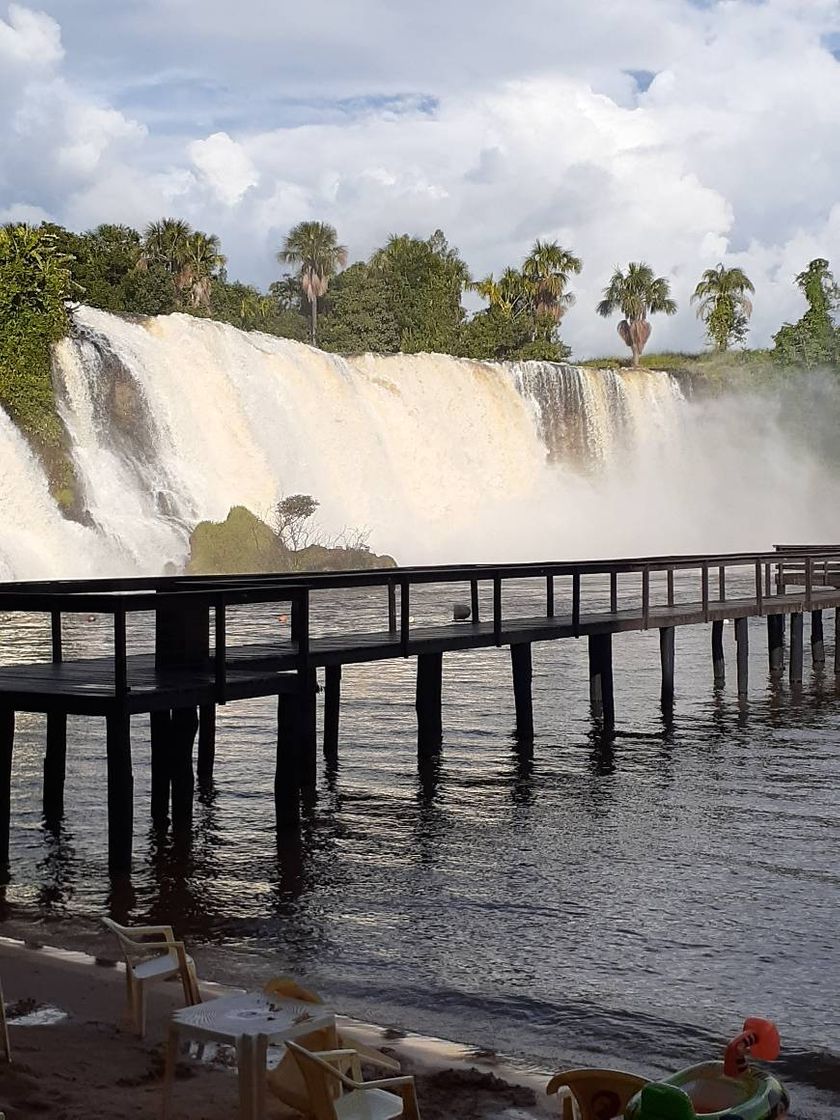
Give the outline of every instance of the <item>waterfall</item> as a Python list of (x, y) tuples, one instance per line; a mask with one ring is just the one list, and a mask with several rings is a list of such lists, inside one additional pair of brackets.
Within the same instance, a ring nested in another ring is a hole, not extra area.
[(766, 400), (732, 396), (703, 404), (686, 400), (672, 376), (647, 370), (609, 371), (546, 363), (483, 363), (434, 354), (338, 357), (296, 342), (185, 315), (131, 320), (82, 306), (75, 314), (75, 335), (58, 344), (54, 360), (59, 409), (68, 431), (87, 524), (67, 522), (51, 500), (42, 470), (8, 417), (0, 416), (0, 464), (4, 468), (0, 572), (20, 578), (91, 573), (157, 573), (186, 559), (190, 529), (201, 519), (222, 520), (234, 504), (267, 518), (282, 495), (307, 492), (320, 500), (319, 525), (328, 536), (351, 526), (369, 531), (371, 548), (395, 554), (401, 562), (493, 561), (765, 546), (778, 536), (832, 538), (829, 492), (835, 487), (808, 451), (779, 432), (779, 417)]

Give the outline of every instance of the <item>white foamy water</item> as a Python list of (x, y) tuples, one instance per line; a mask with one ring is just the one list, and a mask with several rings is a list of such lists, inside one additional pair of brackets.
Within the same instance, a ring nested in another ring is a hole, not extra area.
[(319, 523), (328, 536), (350, 527), (369, 529), (371, 548), (392, 553), (402, 562), (496, 561), (763, 547), (780, 537), (834, 539), (840, 487), (808, 449), (807, 440), (782, 433), (780, 406), (767, 398), (733, 397), (701, 405), (687, 401), (673, 377), (652, 371), (602, 371), (548, 363), (488, 364), (429, 354), (341, 358), (295, 342), (179, 314), (135, 323), (88, 307), (76, 312), (77, 335), (55, 349), (61, 414), (67, 425), (90, 530), (66, 522), (49, 496), (42, 470), (6, 417), (0, 431), (4, 476), (17, 481), (4, 489), (4, 528), (0, 536), (0, 570), (7, 577), (161, 571), (167, 562), (184, 562), (190, 529), (201, 519), (221, 520), (238, 503), (267, 518), (282, 495), (305, 492), (320, 500)]

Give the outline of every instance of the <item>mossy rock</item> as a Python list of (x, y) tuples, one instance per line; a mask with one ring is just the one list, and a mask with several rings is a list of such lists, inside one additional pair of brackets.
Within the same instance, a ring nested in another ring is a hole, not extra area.
[(186, 571), (191, 574), (248, 574), (285, 571), (289, 568), (288, 553), (270, 527), (243, 506), (236, 506), (231, 509), (223, 522), (202, 521), (196, 526), (190, 537), (190, 554)]

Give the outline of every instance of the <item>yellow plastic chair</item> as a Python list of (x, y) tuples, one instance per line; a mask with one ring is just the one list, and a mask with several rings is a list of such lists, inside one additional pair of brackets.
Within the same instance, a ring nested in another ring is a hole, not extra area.
[(361, 1060), (357, 1051), (344, 1049), (322, 1052), (311, 1052), (296, 1043), (289, 1041), (286, 1046), (298, 1065), (306, 1087), (307, 1099), (305, 1114), (315, 1120), (395, 1120), (398, 1116), (409, 1120), (420, 1120), (413, 1076), (398, 1076), (366, 1082), (361, 1079)]
[(145, 986), (150, 982), (177, 977), (181, 980), (186, 1006), (201, 1002), (194, 962), (186, 952), (183, 942), (176, 940), (171, 926), (124, 927), (108, 918), (102, 918), (103, 923), (118, 939), (125, 960), (128, 1015), (141, 1038), (145, 1037), (146, 1019), (146, 1005)]
[[(2, 1045), (6, 1060), (11, 1063), (11, 1051), (2, 987), (0, 984), (0, 1043)], [(0, 1120), (4, 1120), (2, 1114), (0, 1114)]]
[(563, 1096), (561, 1107), (561, 1120), (574, 1120), (573, 1098), (581, 1120), (614, 1120), (621, 1117), (628, 1102), (648, 1081), (644, 1078), (613, 1069), (583, 1068), (570, 1070), (555, 1074), (548, 1083), (546, 1091), (549, 1095), (555, 1094), (562, 1088), (568, 1089), (572, 1096)]
[[(313, 1032), (298, 1038), (299, 1044), (310, 1052), (339, 1052), (354, 1053), (368, 1063), (398, 1074), (400, 1070), (399, 1063), (387, 1057), (377, 1050), (366, 1045), (347, 1031), (338, 1032), (334, 1026)], [(298, 1062), (287, 1048), (277, 1066), (267, 1073), (267, 1085), (272, 1094), (284, 1104), (304, 1114), (311, 1114), (307, 1086)], [(264, 990), (269, 996), (273, 994), (307, 1003), (320, 1004), (324, 1001), (316, 994), (304, 988), (291, 977), (282, 976), (273, 979), (265, 985)]]

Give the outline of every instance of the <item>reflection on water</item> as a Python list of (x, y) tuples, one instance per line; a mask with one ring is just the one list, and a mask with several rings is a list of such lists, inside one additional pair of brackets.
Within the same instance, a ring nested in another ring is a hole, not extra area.
[[(731, 683), (712, 686), (709, 627), (677, 631), (676, 700), (671, 713), (661, 709), (658, 634), (627, 634), (614, 639), (617, 730), (609, 735), (590, 718), (585, 643), (572, 640), (534, 647), (535, 743), (515, 741), (509, 659), (504, 649), (446, 655), (444, 671), (444, 750), (417, 765), (412, 663), (345, 668), (339, 760), (321, 769), (315, 800), (305, 808), (300, 833), (275, 833), (273, 818), (275, 704), (261, 700), (219, 708), (215, 782), (197, 795), (193, 833), (185, 838), (150, 827), (147, 720), (133, 720), (136, 802), (134, 875), (111, 882), (105, 875), (104, 727), (70, 718), (65, 821), (58, 832), (43, 826), (40, 796), (45, 724), (40, 717), (20, 717), (14, 766), (13, 881), (0, 895), (0, 916), (13, 927), (40, 918), (51, 939), (95, 947), (95, 919), (108, 909), (122, 921), (172, 921), (197, 949), (204, 972), (248, 986), (276, 972), (297, 972), (351, 1013), (526, 1057), (539, 1066), (612, 1061), (656, 1073), (714, 1055), (747, 1013), (776, 1017), (787, 1045), (783, 1076), (793, 1081), (797, 1116), (836, 1115), (840, 1042), (838, 887), (840, 700), (833, 672), (809, 667), (799, 688), (768, 672), (764, 622), (751, 626), (750, 692), (745, 701), (736, 697), (732, 627), (724, 628)], [(16, 646), (47, 655), (46, 626), (22, 619)], [(379, 623), (383, 606), (358, 595), (358, 627)], [(417, 621), (441, 621), (440, 601), (417, 595)], [(95, 621), (67, 641), (94, 644), (101, 638)]]

